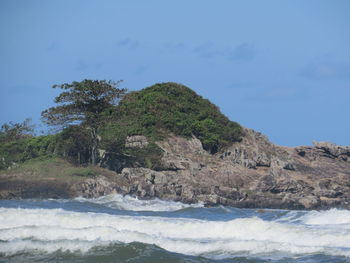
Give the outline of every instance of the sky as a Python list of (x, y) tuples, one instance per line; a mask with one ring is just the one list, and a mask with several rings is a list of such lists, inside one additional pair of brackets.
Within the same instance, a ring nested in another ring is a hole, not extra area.
[(0, 0), (0, 123), (20, 122), (29, 117), (38, 125), (38, 129), (45, 129), (40, 122), (40, 112), (54, 105), (53, 100), (59, 93), (52, 85), (87, 79), (123, 80), (122, 87), (132, 90), (138, 90), (160, 82), (176, 82), (184, 84), (217, 105), (226, 116), (246, 127), (262, 132), (274, 143), (287, 146), (311, 145), (313, 141), (329, 141), (337, 144), (350, 145), (350, 1), (346, 0), (220, 0), (178, 0), (174, 1), (154, 0), (93, 0), (50, 0)]

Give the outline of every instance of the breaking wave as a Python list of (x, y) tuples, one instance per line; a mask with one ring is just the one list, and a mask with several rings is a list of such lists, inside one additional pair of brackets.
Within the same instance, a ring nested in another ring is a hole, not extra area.
[[(320, 212), (311, 211), (299, 214), (298, 218), (304, 224), (297, 224), (289, 222), (269, 221), (257, 217), (239, 218), (227, 221), (214, 221), (189, 218), (174, 218), (150, 216), (132, 216), (85, 212), (74, 212), (61, 209), (35, 209), (13, 208), (0, 208), (0, 253), (9, 256), (20, 252), (37, 251), (48, 253), (59, 251), (78, 251), (86, 253), (95, 247), (137, 242), (145, 244), (153, 244), (171, 252), (212, 258), (218, 257), (222, 258), (240, 255), (266, 256), (280, 254), (285, 255), (320, 254), (350, 257), (350, 228), (344, 227), (350, 225), (350, 212), (346, 210), (332, 210)], [(329, 224), (340, 224), (342, 228), (327, 228)], [(99, 200), (98, 202), (112, 202)], [(162, 208), (157, 205), (156, 209)]]
[(185, 204), (180, 202), (160, 200), (161, 199), (141, 200), (136, 197), (134, 197), (127, 195), (124, 196), (119, 194), (113, 194), (109, 195), (96, 198), (86, 198), (80, 197), (73, 199), (80, 202), (86, 202), (93, 203), (101, 205), (108, 207), (122, 210), (139, 211), (175, 211), (191, 207), (194, 208), (202, 207), (205, 206), (201, 203), (195, 204)]
[(335, 225), (342, 225), (345, 227), (349, 227), (350, 229), (350, 211), (348, 210), (332, 209), (324, 211), (311, 211), (301, 217), (301, 219), (305, 224), (312, 225), (330, 225), (328, 226)]

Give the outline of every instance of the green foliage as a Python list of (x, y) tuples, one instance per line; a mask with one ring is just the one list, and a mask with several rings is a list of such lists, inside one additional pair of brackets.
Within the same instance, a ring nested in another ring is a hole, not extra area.
[(119, 138), (125, 139), (126, 135), (134, 135), (141, 134), (146, 136), (153, 140), (158, 140), (167, 136), (169, 132), (182, 136), (189, 137), (193, 135), (200, 139), (205, 149), (212, 153), (219, 151), (231, 143), (240, 139), (242, 133), (239, 124), (231, 121), (221, 113), (217, 106), (216, 106), (200, 96), (186, 86), (174, 83), (157, 84), (139, 91), (127, 94), (117, 107), (114, 113), (113, 121), (108, 122), (105, 126), (100, 129), (104, 139), (110, 142)]
[[(55, 102), (58, 106), (50, 108), (42, 112), (42, 120), (49, 125), (67, 127), (67, 125), (80, 124), (81, 127), (89, 128), (90, 132), (90, 158), (89, 159), (91, 164), (97, 164), (97, 149), (98, 145), (97, 130), (101, 123), (102, 117), (116, 105), (121, 97), (126, 93), (126, 89), (119, 89), (118, 87), (121, 81), (117, 82), (110, 81), (88, 80), (86, 79), (80, 82), (73, 82), (70, 84), (54, 85), (53, 88), (59, 88), (65, 91), (55, 98)], [(70, 149), (81, 148), (76, 141), (68, 142), (68, 144)], [(76, 150), (79, 164), (81, 161), (80, 155), (81, 151), (77, 149)]]
[(74, 176), (89, 177), (95, 177), (97, 174), (95, 170), (93, 168), (89, 167), (74, 167), (76, 168), (68, 169), (65, 172), (66, 174)]
[[(162, 155), (162, 150), (154, 143), (158, 140), (162, 140), (171, 134), (187, 137), (195, 136), (200, 139), (205, 149), (212, 153), (220, 151), (235, 141), (240, 140), (242, 133), (241, 127), (224, 116), (217, 107), (185, 86), (174, 83), (167, 83), (157, 84), (139, 91), (126, 94), (124, 89), (116, 89), (117, 83), (86, 80), (69, 84), (64, 84), (58, 87), (64, 90), (54, 101), (60, 105), (43, 112), (43, 118), (50, 124), (70, 124), (59, 133), (54, 135), (32, 137), (27, 134), (29, 125), (25, 122), (18, 125), (12, 124), (2, 128), (0, 135), (0, 139), (7, 137), (0, 144), (0, 169), (11, 167), (15, 163), (19, 163), (34, 159), (45, 159), (57, 156), (63, 157), (71, 162), (84, 165), (100, 163), (116, 171), (120, 171), (124, 167), (145, 167), (157, 170), (162, 169), (160, 160)], [(125, 143), (127, 136), (142, 135), (146, 136), (149, 142), (148, 146), (143, 148), (126, 148)], [(108, 156), (103, 159), (97, 154), (99, 149), (103, 149)], [(81, 176), (90, 176), (88, 169), (81, 172), (76, 173)], [(15, 135), (16, 140), (8, 140), (10, 133)], [(124, 96), (120, 103), (116, 105), (116, 99)], [(80, 123), (74, 125), (76, 121)]]
[(163, 167), (161, 167), (161, 161), (160, 161), (162, 154), (162, 150), (154, 143), (150, 143), (147, 147), (141, 148), (129, 148), (125, 149), (124, 153), (125, 155), (123, 156), (128, 156), (128, 166), (135, 167), (143, 167), (155, 170), (159, 170)]
[(27, 118), (21, 123), (11, 123), (13, 122), (6, 123), (1, 126), (0, 133), (0, 143), (6, 143), (14, 141), (25, 138), (32, 137), (34, 132), (34, 125), (30, 125), (31, 119)]
[(53, 88), (59, 88), (63, 90), (60, 95), (57, 96), (54, 101), (58, 106), (50, 108), (42, 112), (42, 120), (49, 125), (65, 126), (74, 124), (81, 123), (90, 127), (97, 127), (99, 123), (99, 118), (102, 112), (106, 111), (109, 108), (117, 104), (119, 99), (126, 93), (126, 89), (119, 89), (118, 87), (121, 81), (116, 82), (103, 80), (88, 80), (86, 79), (80, 82), (75, 81), (69, 84), (67, 83), (60, 85), (54, 85)]
[(62, 130), (62, 132), (57, 135), (56, 144), (56, 153), (59, 155), (64, 157), (68, 159), (72, 162), (78, 164), (84, 164), (89, 163), (90, 159), (90, 150), (92, 142), (91, 141), (90, 132), (88, 128), (81, 126), (76, 125), (72, 125)]
[(3, 169), (12, 166), (13, 164), (40, 157), (47, 157), (53, 155), (55, 152), (55, 147), (57, 144), (57, 135), (50, 135), (46, 136), (43, 136), (24, 138), (14, 141), (2, 144), (0, 144), (0, 156), (1, 160), (0, 165), (0, 169)]
[(70, 126), (62, 131), (62, 132), (55, 135), (40, 136), (34, 137), (23, 138), (16, 141), (0, 144), (0, 169), (4, 169), (14, 165), (15, 164), (24, 162), (31, 159), (40, 158), (49, 158), (53, 156), (60, 156), (65, 158), (75, 164), (85, 164), (89, 163), (90, 157), (90, 146), (91, 142), (88, 130), (79, 126)]
[(110, 177), (114, 177), (116, 173), (94, 166), (88, 166), (86, 167), (76, 166), (65, 160), (61, 158), (57, 157), (50, 157), (41, 157), (28, 160), (22, 163), (18, 163), (16, 166), (12, 166), (11, 169), (5, 170), (0, 170), (0, 174), (15, 175), (22, 179), (36, 180), (40, 181), (43, 180), (49, 180), (57, 182), (61, 182), (70, 183), (80, 182), (84, 181), (88, 177), (95, 177), (99, 175), (102, 175)]

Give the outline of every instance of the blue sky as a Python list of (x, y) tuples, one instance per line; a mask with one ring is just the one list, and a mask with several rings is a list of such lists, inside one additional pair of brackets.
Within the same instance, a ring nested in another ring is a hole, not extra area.
[(350, 108), (350, 0), (288, 0), (284, 1), (256, 0), (225, 1), (187, 0), (166, 1), (162, 0), (95, 1), (83, 0), (38, 1), (34, 0), (0, 0), (0, 122), (23, 121), (27, 116), (39, 124), (41, 111), (53, 105), (53, 98), (58, 94), (51, 85), (86, 79), (124, 79), (123, 86), (132, 90), (138, 90), (159, 82), (173, 81), (185, 84), (220, 107), (221, 111), (231, 119), (265, 134), (275, 143), (288, 146), (310, 145), (313, 140), (329, 141), (340, 144), (350, 145)]

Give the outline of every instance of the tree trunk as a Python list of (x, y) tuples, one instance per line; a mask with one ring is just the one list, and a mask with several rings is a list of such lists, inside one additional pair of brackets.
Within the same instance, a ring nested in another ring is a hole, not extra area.
[(97, 139), (96, 128), (91, 127), (91, 138), (92, 142), (91, 149), (91, 163), (92, 165), (96, 165), (97, 161), (97, 147), (98, 141)]

